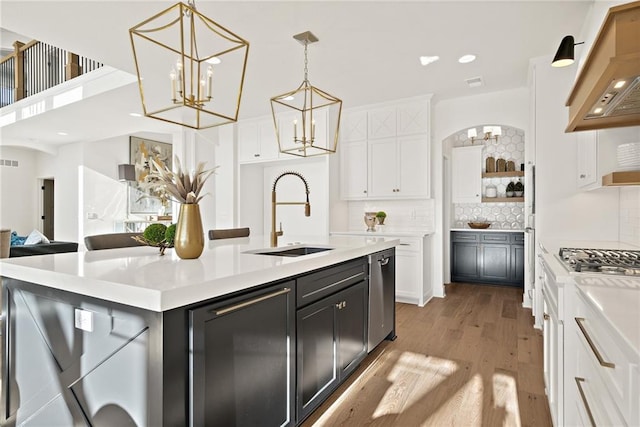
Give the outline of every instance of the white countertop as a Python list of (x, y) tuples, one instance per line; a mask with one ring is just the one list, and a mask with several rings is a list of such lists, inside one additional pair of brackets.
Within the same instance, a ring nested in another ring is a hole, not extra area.
[(576, 278), (576, 289), (582, 294), (593, 309), (601, 313), (614, 329), (618, 331), (622, 338), (636, 355), (640, 359), (640, 279), (635, 278), (590, 276)]
[(457, 231), (478, 232), (503, 232), (518, 233), (522, 233), (525, 231), (522, 229), (504, 229), (494, 228), (490, 227), (486, 229), (473, 229), (469, 227), (465, 228), (453, 228), (449, 230), (452, 231)]
[(207, 241), (202, 255), (196, 260), (181, 260), (172, 249), (168, 249), (163, 257), (155, 247), (139, 247), (1, 259), (0, 264), (0, 276), (13, 278), (79, 294), (159, 312), (236, 292), (258, 285), (282, 279), (393, 247), (399, 243), (397, 239), (366, 235), (368, 237), (314, 237), (308, 238), (280, 237), (279, 247), (286, 246), (289, 242), (336, 248), (328, 251), (297, 257), (285, 257), (245, 253), (246, 251), (269, 247), (269, 236), (263, 236)]
[(378, 237), (417, 237), (421, 238), (435, 233), (433, 230), (394, 230), (378, 229), (374, 232), (367, 232), (366, 230), (346, 231), (331, 231), (329, 235), (336, 236), (355, 236)]

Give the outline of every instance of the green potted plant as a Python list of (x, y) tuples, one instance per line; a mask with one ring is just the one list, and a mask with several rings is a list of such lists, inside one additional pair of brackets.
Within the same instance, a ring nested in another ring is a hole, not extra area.
[(166, 249), (174, 247), (174, 239), (176, 224), (172, 224), (167, 227), (167, 226), (161, 223), (154, 223), (146, 227), (141, 236), (133, 236), (132, 239), (149, 246), (158, 247), (160, 251), (160, 255), (164, 255)]
[(515, 183), (514, 188), (514, 192), (516, 197), (522, 197), (523, 195), (524, 189), (524, 185), (522, 184), (523, 183), (519, 181)]
[(514, 182), (511, 181), (507, 186), (506, 189), (506, 197), (512, 197), (514, 196), (515, 186)]
[(384, 211), (380, 211), (376, 213), (376, 218), (379, 225), (384, 225), (384, 222), (387, 215), (386, 214)]

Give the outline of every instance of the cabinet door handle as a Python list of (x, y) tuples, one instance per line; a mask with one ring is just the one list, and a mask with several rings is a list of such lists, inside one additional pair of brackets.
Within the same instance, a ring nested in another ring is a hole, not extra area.
[(544, 313), (543, 318), (544, 316), (544, 320), (549, 320), (550, 318), (550, 316), (546, 313)]
[(584, 378), (575, 377), (575, 379), (581, 399), (584, 405), (592, 427), (596, 427), (596, 423), (595, 422), (589, 405), (583, 390), (582, 385), (581, 383), (586, 382)]
[(384, 258), (386, 259), (381, 259), (377, 261), (379, 262), (381, 266), (387, 265), (389, 263), (389, 259), (391, 258)]
[(220, 309), (212, 310), (210, 311), (215, 313), (215, 315), (220, 316), (258, 303), (275, 297), (284, 294), (288, 293), (292, 290), (289, 288), (283, 288), (283, 289), (245, 301), (241, 302), (237, 304), (225, 307)]
[(253, 157), (258, 157), (261, 155), (257, 153), (253, 155), (255, 156)]
[(579, 178), (583, 179), (586, 178), (586, 174), (580, 174)]
[(367, 190), (363, 190), (363, 193), (366, 194), (367, 192)]
[(585, 320), (584, 318), (580, 318), (576, 317), (575, 319), (582, 333), (586, 339), (591, 349), (595, 355), (600, 365), (604, 367), (615, 368), (615, 363), (605, 361), (596, 347), (590, 336), (588, 334), (583, 324)]
[(336, 307), (340, 310), (346, 307), (347, 304), (346, 301), (342, 301), (338, 303), (337, 302)]

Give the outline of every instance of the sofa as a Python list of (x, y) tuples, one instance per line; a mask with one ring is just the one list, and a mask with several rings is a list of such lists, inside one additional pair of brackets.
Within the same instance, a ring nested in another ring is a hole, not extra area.
[(31, 245), (15, 245), (10, 247), (10, 251), (9, 258), (17, 257), (50, 254), (72, 252), (77, 252), (78, 248), (78, 243), (74, 242), (52, 241), (49, 243), (43, 243)]
[(10, 235), (10, 240), (9, 257), (18, 257), (50, 254), (70, 252), (77, 252), (78, 248), (78, 243), (61, 241), (50, 241), (35, 229), (29, 236), (18, 236), (16, 232), (12, 231)]

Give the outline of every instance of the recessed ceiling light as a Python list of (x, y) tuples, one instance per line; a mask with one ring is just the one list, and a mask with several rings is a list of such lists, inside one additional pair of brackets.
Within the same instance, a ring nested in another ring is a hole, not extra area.
[(599, 107), (595, 109), (594, 108), (594, 113), (596, 114), (600, 114), (603, 110), (603, 108)]
[(476, 58), (476, 56), (472, 54), (466, 54), (468, 55), (464, 55), (458, 59), (459, 63), (468, 63), (473, 62)]
[(66, 132), (61, 131), (56, 133), (59, 135), (62, 136), (66, 136), (69, 134)]
[(205, 61), (206, 62), (213, 65), (217, 65), (221, 63), (221, 60), (217, 57), (213, 57)]
[(142, 114), (133, 112), (128, 114), (131, 116), (134, 117), (142, 117)]
[(618, 89), (622, 87), (626, 84), (626, 81), (622, 80), (620, 81), (618, 81), (614, 86), (614, 88)]
[(421, 65), (425, 66), (437, 61), (440, 59), (439, 56), (420, 56), (420, 61)]

